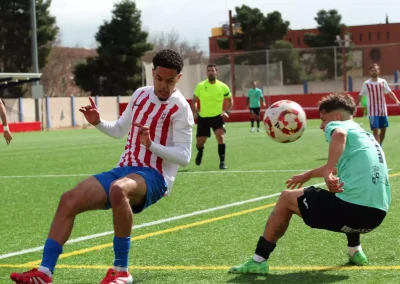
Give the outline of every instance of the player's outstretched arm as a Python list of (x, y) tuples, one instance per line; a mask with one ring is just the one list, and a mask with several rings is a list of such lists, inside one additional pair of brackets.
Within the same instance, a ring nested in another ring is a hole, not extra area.
[(400, 101), (399, 100), (389, 86), (386, 80), (384, 80), (384, 90), (386, 95), (387, 93), (396, 104), (400, 105)]
[(6, 113), (6, 110), (4, 105), (0, 99), (0, 115), (3, 126), (3, 130), (4, 134), (3, 133), (4, 139), (5, 139), (7, 144), (11, 144), (10, 143), (12, 139), (12, 136), (10, 131), (8, 128), (8, 121)]
[(399, 105), (400, 105), (400, 101), (399, 100), (396, 96), (392, 90), (389, 94), (389, 95), (394, 102)]
[(84, 115), (86, 119), (90, 124), (94, 126), (102, 132), (107, 135), (116, 138), (121, 138), (125, 136), (128, 132), (131, 124), (130, 118), (132, 113), (132, 108), (133, 100), (132, 97), (126, 108), (124, 112), (118, 120), (109, 122), (101, 119), (100, 114), (96, 105), (92, 97), (89, 97), (90, 105), (83, 106), (78, 110)]
[[(327, 167), (327, 164), (324, 165), (318, 168), (313, 169), (298, 175), (296, 175), (292, 177), (286, 181), (287, 188), (290, 189), (301, 188), (303, 184), (309, 181), (310, 179), (315, 178), (320, 178), (324, 177), (324, 174)], [(335, 167), (333, 173), (335, 176), (337, 173), (337, 171)]]
[(228, 102), (225, 112), (229, 113), (232, 109), (233, 108), (234, 100), (233, 102), (233, 98), (232, 96), (228, 98), (226, 98), (224, 99)]
[(339, 178), (334, 176), (334, 172), (337, 164), (339, 160), (345, 149), (346, 142), (347, 138), (347, 131), (340, 128), (336, 128), (332, 131), (331, 136), (329, 150), (328, 161), (326, 167), (324, 171), (324, 178), (328, 188), (332, 192), (341, 192), (343, 191), (342, 187), (344, 186), (344, 182), (340, 182)]
[(195, 119), (197, 119), (198, 114), (196, 113), (198, 113), (198, 109), (197, 107), (199, 99), (196, 95), (194, 95), (192, 100), (191, 103), (191, 107), (192, 113)]

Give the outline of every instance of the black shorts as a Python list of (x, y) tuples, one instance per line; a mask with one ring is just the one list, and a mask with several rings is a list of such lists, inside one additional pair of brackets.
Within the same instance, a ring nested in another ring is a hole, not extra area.
[(224, 121), (221, 115), (217, 115), (219, 116), (211, 117), (202, 117), (198, 116), (197, 125), (197, 132), (196, 137), (210, 137), (211, 135), (210, 128), (214, 129), (212, 130), (214, 131), (218, 129), (225, 129), (224, 126)]
[(260, 107), (256, 107), (258, 108), (250, 108), (250, 114), (260, 115)]
[(298, 205), (303, 219), (305, 223), (312, 228), (319, 229), (323, 229), (336, 232), (347, 233), (368, 233), (380, 225), (383, 221), (386, 215), (385, 211), (374, 208), (353, 204), (342, 200), (333, 193), (323, 189), (312, 186), (304, 189), (304, 195), (298, 198)]

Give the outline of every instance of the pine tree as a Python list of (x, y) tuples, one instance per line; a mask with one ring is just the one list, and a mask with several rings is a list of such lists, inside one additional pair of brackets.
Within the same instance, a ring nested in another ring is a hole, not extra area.
[(95, 37), (100, 46), (96, 49), (98, 56), (94, 58), (88, 58), (85, 63), (77, 65), (74, 72), (76, 84), (81, 87), (84, 91), (89, 91), (94, 95), (106, 96), (129, 95), (137, 88), (141, 86), (142, 65), (140, 60), (146, 51), (152, 50), (152, 45), (147, 42), (148, 33), (143, 31), (141, 27), (141, 13), (137, 8), (135, 2), (130, 0), (124, 0), (114, 5), (111, 22), (105, 22), (99, 29)]
[[(335, 53), (333, 47), (338, 45), (336, 41), (336, 36), (341, 34), (341, 29), (345, 26), (342, 22), (342, 18), (338, 11), (333, 9), (328, 11), (324, 10), (320, 10), (317, 14), (315, 20), (318, 24), (317, 28), (319, 32), (319, 35), (306, 33), (304, 36), (304, 41), (308, 46), (316, 48), (315, 54), (316, 58), (315, 64), (317, 69), (326, 74), (320, 79), (330, 79), (343, 75), (343, 67), (341, 61), (343, 56), (340, 49), (335, 58)], [(346, 67), (348, 71), (350, 67)], [(336, 69), (337, 74), (334, 73)], [(335, 67), (335, 61), (337, 66)]]

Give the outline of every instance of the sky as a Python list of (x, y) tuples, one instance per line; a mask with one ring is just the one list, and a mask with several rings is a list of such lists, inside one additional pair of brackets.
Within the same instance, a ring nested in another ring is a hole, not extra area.
[[(244, 3), (251, 7), (258, 8), (265, 14), (278, 10), (282, 15), (283, 19), (289, 21), (291, 29), (307, 29), (316, 27), (315, 16), (320, 9), (337, 9), (342, 16), (342, 22), (347, 25), (364, 25), (384, 23), (387, 13), (391, 23), (400, 22), (400, 0), (394, 0), (330, 0), (249, 0), (243, 1), (231, 0), (138, 0), (136, 2), (142, 14), (142, 26), (151, 35), (155, 35), (161, 32), (169, 32), (173, 30), (179, 34), (181, 39), (198, 44), (204, 52), (208, 55), (208, 40), (213, 27), (218, 27), (228, 21), (228, 12), (230, 8), (234, 14), (235, 6), (240, 6)], [(52, 0), (50, 11), (52, 15), (56, 17), (61, 33), (62, 45), (72, 47), (94, 48), (96, 44), (94, 36), (104, 21), (111, 19), (111, 12), (117, 0)]]

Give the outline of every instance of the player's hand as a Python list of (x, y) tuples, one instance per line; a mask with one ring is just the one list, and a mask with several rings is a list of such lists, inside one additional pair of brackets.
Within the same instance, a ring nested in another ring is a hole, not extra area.
[(340, 180), (339, 178), (334, 176), (333, 172), (329, 170), (328, 170), (324, 172), (324, 179), (329, 191), (335, 193), (343, 192), (343, 190), (344, 182), (340, 182)]
[(139, 135), (140, 141), (146, 148), (150, 148), (152, 141), (150, 137), (150, 132), (149, 127), (141, 125), (141, 124), (135, 122), (134, 125), (137, 127), (139, 127)]
[(90, 105), (86, 105), (81, 107), (79, 110), (85, 117), (88, 122), (93, 125), (96, 125), (100, 123), (100, 115), (98, 111), (97, 107), (92, 97), (89, 97)]
[(221, 115), (221, 116), (225, 121), (225, 119), (229, 119), (229, 115), (225, 112), (224, 111)]
[(311, 178), (310, 174), (308, 172), (304, 172), (306, 173), (299, 174), (292, 177), (286, 181), (287, 188), (290, 189), (301, 188), (303, 184), (310, 180)]
[(267, 105), (264, 103), (262, 103), (262, 106), (265, 107)]
[(12, 139), (12, 135), (10, 131), (4, 131), (3, 135), (5, 140), (6, 140), (6, 143), (9, 144), (10, 144), (10, 143)]
[(193, 115), (194, 120), (197, 120), (198, 118), (198, 113), (196, 112), (194, 112)]

